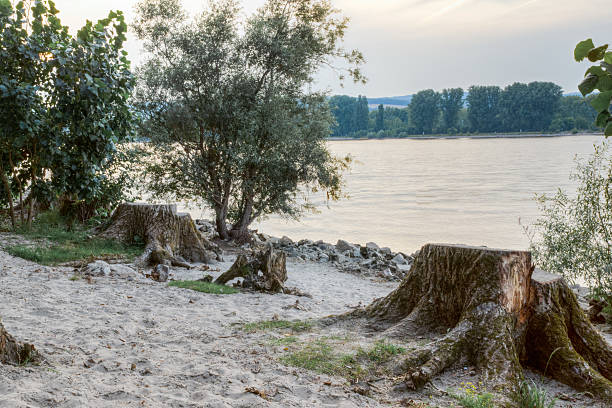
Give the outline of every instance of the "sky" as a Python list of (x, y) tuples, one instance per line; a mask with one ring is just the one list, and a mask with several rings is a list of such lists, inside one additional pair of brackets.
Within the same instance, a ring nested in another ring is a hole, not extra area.
[[(515, 82), (552, 81), (562, 86), (566, 92), (575, 92), (588, 65), (573, 62), (573, 50), (576, 43), (590, 37), (598, 45), (612, 40), (610, 0), (331, 0), (332, 4), (351, 20), (344, 46), (349, 49), (359, 49), (365, 55), (367, 62), (363, 69), (368, 79), (366, 86), (346, 82), (342, 85), (332, 71), (324, 70), (318, 75), (316, 88), (328, 90), (333, 94), (364, 95), (371, 97), (406, 95), (425, 89), (440, 90), (453, 87), (467, 88), (472, 85), (494, 85), (505, 86)], [(94, 20), (105, 17), (111, 9), (124, 11), (129, 22), (133, 17), (136, 0), (56, 0), (62, 22), (76, 31), (87, 19)], [(135, 66), (142, 60), (141, 45), (130, 35), (126, 47)], [(183, 0), (184, 7), (189, 13), (197, 14), (206, 5), (206, 0)], [(243, 0), (244, 14), (248, 14), (262, 4), (264, 0)]]

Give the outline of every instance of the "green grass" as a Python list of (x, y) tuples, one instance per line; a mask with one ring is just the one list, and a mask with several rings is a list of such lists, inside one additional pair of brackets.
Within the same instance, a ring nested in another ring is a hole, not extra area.
[(395, 356), (405, 353), (404, 348), (382, 341), (378, 341), (368, 349), (358, 348), (356, 352), (350, 353), (345, 352), (347, 348), (345, 342), (334, 343), (328, 338), (321, 338), (315, 341), (289, 346), (292, 350), (280, 359), (284, 364), (326, 374), (344, 377), (353, 382), (385, 372), (385, 364)]
[(33, 223), (31, 230), (23, 229), (18, 229), (16, 233), (34, 242), (34, 245), (15, 245), (4, 248), (9, 254), (45, 265), (56, 265), (64, 262), (99, 259), (119, 258), (131, 261), (142, 253), (143, 247), (139, 245), (127, 245), (116, 241), (88, 237), (88, 226), (75, 224), (71, 231), (67, 231), (65, 221), (55, 210), (39, 214)]
[(198, 292), (214, 294), (234, 294), (239, 293), (239, 290), (225, 285), (221, 285), (209, 282), (199, 281), (176, 281), (169, 283), (169, 286), (174, 287), (193, 290)]
[(466, 383), (462, 383), (463, 387), (460, 394), (449, 394), (456, 399), (463, 408), (494, 408), (494, 395), (487, 392), (480, 392), (479, 387), (475, 384), (470, 382)]
[(277, 345), (282, 345), (280, 346), (294, 344), (298, 342), (298, 338), (294, 336), (288, 336), (286, 337), (278, 338), (271, 340), (270, 344)]
[(242, 328), (243, 330), (251, 333), (259, 331), (278, 330), (290, 330), (294, 332), (302, 332), (310, 330), (312, 327), (312, 322), (306, 321), (295, 321), (273, 320), (268, 321), (263, 321), (245, 324)]
[(553, 408), (557, 400), (549, 397), (545, 389), (540, 387), (532, 381), (523, 381), (521, 384), (518, 401), (520, 408)]

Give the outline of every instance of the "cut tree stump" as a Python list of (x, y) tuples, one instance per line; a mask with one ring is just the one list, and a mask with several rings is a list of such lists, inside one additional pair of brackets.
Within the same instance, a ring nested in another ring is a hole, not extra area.
[(102, 238), (119, 240), (133, 244), (138, 236), (145, 244), (145, 250), (136, 263), (154, 266), (165, 263), (170, 263), (176, 266), (191, 267), (187, 262), (198, 262), (209, 263), (217, 257), (214, 245), (207, 241), (197, 229), (190, 215), (185, 213), (177, 213), (176, 205), (163, 205), (124, 203), (115, 210), (107, 227), (97, 235)]
[(369, 325), (391, 337), (412, 336), (419, 333), (439, 333), (437, 340), (409, 355), (402, 366), (408, 388), (420, 388), (446, 369), (459, 363), (472, 365), (480, 371), (482, 381), (490, 388), (506, 395), (515, 395), (523, 378), (523, 366), (528, 366), (578, 390), (612, 402), (612, 349), (591, 323), (580, 307), (575, 295), (560, 276), (534, 270), (529, 252), (454, 245), (428, 244), (421, 249), (409, 273), (397, 289), (386, 297), (378, 299), (364, 309), (350, 313), (345, 318), (366, 317)]
[(0, 364), (9, 364), (20, 365), (35, 361), (38, 355), (34, 346), (30, 344), (17, 342), (5, 329), (0, 321)]
[(287, 279), (286, 260), (286, 254), (281, 251), (275, 251), (271, 246), (265, 250), (258, 253), (250, 260), (244, 255), (239, 255), (237, 259), (230, 269), (217, 278), (214, 283), (222, 285), (236, 278), (243, 278), (242, 287), (264, 292), (273, 293), (280, 293), (310, 297), (310, 295), (303, 293), (297, 289), (286, 287), (285, 283)]

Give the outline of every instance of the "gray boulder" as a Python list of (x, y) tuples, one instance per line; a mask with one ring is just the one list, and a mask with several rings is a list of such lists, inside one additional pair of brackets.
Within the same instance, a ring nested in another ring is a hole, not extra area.
[(379, 251), (380, 249), (380, 248), (376, 243), (372, 242), (367, 242), (369, 243), (366, 243), (365, 247), (372, 250)]
[(170, 269), (170, 267), (166, 265), (160, 264), (155, 267), (151, 273), (151, 278), (156, 281), (159, 282), (165, 282), (168, 280)]
[(399, 265), (403, 265), (407, 263), (406, 259), (402, 256), (403, 255), (399, 253), (391, 260), (395, 263)]
[(138, 275), (137, 271), (136, 271), (132, 268), (126, 265), (120, 264), (113, 264), (115, 265), (110, 265), (110, 271), (112, 276), (116, 276), (117, 277), (126, 279), (127, 278), (136, 278)]
[(285, 236), (284, 236), (280, 239), (279, 244), (282, 246), (290, 246), (294, 245), (294, 243), (289, 237)]
[(110, 265), (106, 262), (99, 260), (89, 264), (82, 269), (81, 274), (84, 276), (100, 277), (107, 276), (111, 275), (111, 269)]
[(346, 241), (342, 240), (338, 240), (336, 245), (336, 249), (341, 252), (350, 251), (354, 251), (355, 247), (355, 246), (351, 244)]

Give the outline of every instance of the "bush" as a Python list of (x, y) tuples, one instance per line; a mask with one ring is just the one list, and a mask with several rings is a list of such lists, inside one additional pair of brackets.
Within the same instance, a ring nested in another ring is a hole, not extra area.
[(565, 192), (560, 190), (552, 198), (545, 195), (537, 197), (542, 214), (535, 224), (533, 229), (525, 228), (531, 242), (531, 249), (538, 267), (564, 276), (573, 283), (580, 279), (589, 286), (597, 297), (608, 297), (612, 295), (612, 160), (607, 142), (595, 148), (595, 153), (586, 160), (577, 160), (577, 168), (571, 176), (578, 184), (575, 196), (570, 196)]

